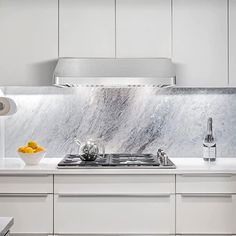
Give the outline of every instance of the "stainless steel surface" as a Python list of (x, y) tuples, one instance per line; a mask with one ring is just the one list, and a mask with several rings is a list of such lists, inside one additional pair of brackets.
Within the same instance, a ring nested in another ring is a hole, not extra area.
[(235, 175), (231, 174), (217, 174), (219, 173), (213, 174), (206, 174), (200, 173), (202, 174), (180, 174), (180, 176), (187, 177), (213, 177), (211, 178), (220, 177), (229, 178)]
[(100, 148), (102, 151), (102, 155), (104, 158), (105, 152), (105, 148), (104, 144), (100, 141), (96, 141), (91, 139), (89, 139), (85, 142), (84, 143), (80, 142), (78, 138), (76, 138), (74, 139), (75, 143), (79, 146), (79, 151), (80, 159), (82, 159), (84, 161), (92, 161), (96, 160), (101, 153), (100, 152)]
[(170, 160), (166, 154), (160, 154), (156, 155), (148, 154), (139, 154), (121, 153), (116, 154), (105, 154), (104, 157), (100, 155), (96, 160), (92, 161), (84, 161), (83, 157), (79, 155), (67, 155), (58, 163), (58, 168), (154, 168), (163, 169), (176, 168), (173, 162)]
[(183, 197), (211, 197), (215, 198), (213, 197), (220, 198), (232, 198), (232, 194), (222, 193), (224, 194), (218, 193), (185, 193), (180, 195)]
[(46, 197), (49, 195), (47, 194), (27, 194), (29, 193), (25, 194), (18, 194), (12, 193), (14, 194), (9, 193), (3, 194), (5, 193), (1, 194), (0, 193), (0, 198), (5, 197)]
[(58, 196), (61, 197), (67, 197), (65, 198), (74, 197), (170, 197), (170, 194), (165, 194), (147, 193), (98, 193), (95, 192), (91, 193), (59, 193)]
[(108, 87), (119, 87), (142, 86), (161, 87), (176, 85), (175, 76), (176, 76), (174, 66), (170, 58), (137, 59), (124, 59), (104, 58), (90, 59), (68, 58), (59, 58), (53, 77), (53, 85), (61, 87), (95, 86)]
[(6, 176), (7, 177), (47, 177), (51, 175), (49, 174), (35, 174), (37, 173), (33, 174), (28, 174), (24, 173), (22, 174), (8, 173), (0, 173), (1, 178), (2, 177)]

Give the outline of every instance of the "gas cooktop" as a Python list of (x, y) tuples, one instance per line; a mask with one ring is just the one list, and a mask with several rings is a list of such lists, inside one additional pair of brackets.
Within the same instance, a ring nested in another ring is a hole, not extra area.
[(174, 164), (167, 156), (162, 150), (158, 150), (157, 155), (149, 154), (130, 154), (126, 153), (112, 154), (106, 154), (103, 156), (98, 156), (95, 161), (82, 161), (79, 155), (73, 155), (69, 154), (64, 157), (58, 164), (57, 168), (114, 168), (152, 168), (167, 169), (172, 168), (170, 169), (176, 168)]

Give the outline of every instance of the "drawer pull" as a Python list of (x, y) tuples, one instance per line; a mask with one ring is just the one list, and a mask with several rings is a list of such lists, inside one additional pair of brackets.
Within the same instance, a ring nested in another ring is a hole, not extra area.
[(147, 193), (59, 193), (58, 196), (61, 197), (170, 197), (170, 194), (165, 194)]
[(181, 194), (182, 197), (210, 197), (225, 198), (232, 198), (232, 195), (230, 194), (213, 193), (207, 194), (209, 193), (205, 194), (207, 193), (187, 193), (185, 194)]
[(229, 178), (233, 176), (233, 174), (180, 174), (180, 176), (185, 177), (224, 177)]
[(0, 197), (46, 197), (49, 195), (47, 194), (16, 194), (12, 193), (14, 194), (0, 194)]
[(24, 174), (26, 173), (22, 174), (15, 174), (5, 173), (1, 173), (0, 175), (0, 179), (2, 177), (47, 177), (51, 175), (49, 174)]

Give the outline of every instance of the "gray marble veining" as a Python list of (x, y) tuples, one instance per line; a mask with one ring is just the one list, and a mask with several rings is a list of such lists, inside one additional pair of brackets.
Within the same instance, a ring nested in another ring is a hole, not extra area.
[(30, 88), (16, 87), (7, 87), (5, 91), (7, 95), (15, 100), (18, 106), (18, 112), (13, 116), (5, 119), (5, 157), (15, 157), (17, 148), (30, 139), (34, 139), (47, 148), (47, 157), (60, 157), (68, 153), (77, 153), (77, 147), (72, 140), (76, 136), (83, 140), (89, 138), (100, 139), (104, 141), (107, 152), (148, 152), (155, 153), (160, 146), (167, 151), (170, 156), (181, 157), (194, 157), (202, 155), (202, 142), (206, 128), (206, 121), (209, 116), (213, 117), (214, 132), (217, 142), (217, 156), (224, 157), (236, 157), (236, 89), (184, 89), (132, 88), (114, 89), (102, 88), (89, 88), (61, 89), (53, 87)]

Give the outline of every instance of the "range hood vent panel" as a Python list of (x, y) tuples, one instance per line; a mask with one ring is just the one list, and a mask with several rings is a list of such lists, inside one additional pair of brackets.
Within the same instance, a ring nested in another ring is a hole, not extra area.
[(175, 72), (173, 64), (170, 59), (166, 58), (144, 59), (91, 59), (69, 58), (59, 58), (57, 65), (54, 72), (53, 84), (60, 87), (94, 86), (117, 87), (142, 86), (156, 86), (160, 87), (165, 86), (170, 86), (175, 84)]

